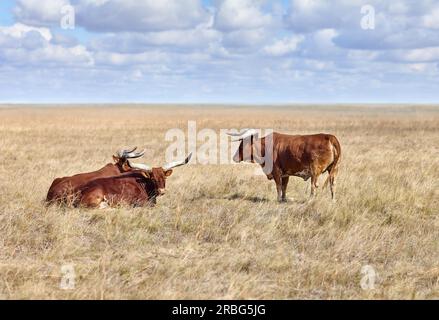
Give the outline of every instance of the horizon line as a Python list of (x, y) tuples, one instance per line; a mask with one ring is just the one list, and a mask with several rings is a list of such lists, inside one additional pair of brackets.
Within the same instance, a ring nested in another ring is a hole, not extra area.
[(54, 106), (58, 105), (65, 106), (81, 105), (79, 106), (92, 105), (98, 106), (105, 105), (113, 106), (120, 105), (145, 105), (149, 106), (158, 105), (180, 105), (184, 106), (195, 105), (229, 106), (277, 106), (310, 105), (356, 105), (354, 104), (363, 105), (439, 105), (439, 101), (427, 102), (415, 102), (411, 101), (399, 102), (383, 102), (379, 101), (369, 102), (356, 101), (348, 102), (277, 102), (195, 102), (197, 101), (191, 102), (38, 102), (24, 101), (14, 102), (0, 101), (0, 106), (8, 105), (21, 106), (29, 105), (44, 106)]

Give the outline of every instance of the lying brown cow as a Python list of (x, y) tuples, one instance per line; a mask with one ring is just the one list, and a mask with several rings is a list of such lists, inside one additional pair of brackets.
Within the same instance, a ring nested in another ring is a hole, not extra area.
[[(289, 180), (289, 176), (297, 176), (302, 178), (306, 181), (311, 177), (311, 196), (314, 196), (316, 188), (318, 187), (318, 178), (323, 173), (328, 172), (329, 176), (325, 182), (324, 187), (329, 182), (332, 199), (335, 200), (335, 179), (340, 161), (341, 153), (340, 144), (335, 136), (328, 134), (300, 135), (292, 135), (282, 134), (275, 132), (262, 138), (258, 139), (258, 131), (254, 129), (247, 129), (239, 134), (228, 133), (229, 135), (237, 137), (240, 142), (239, 148), (233, 158), (235, 162), (247, 161), (260, 164), (269, 180), (274, 179), (277, 189), (278, 197), (278, 201), (286, 201), (286, 191)], [(268, 160), (273, 162), (269, 165)]]
[(162, 167), (153, 168), (140, 164), (129, 163), (132, 168), (139, 169), (131, 172), (124, 173), (118, 176), (95, 179), (80, 187), (79, 196), (75, 204), (77, 206), (92, 208), (105, 208), (109, 206), (125, 205), (138, 206), (142, 206), (147, 204), (154, 205), (157, 197), (165, 193), (166, 182), (166, 178), (172, 174), (174, 168), (188, 163), (191, 157), (191, 153), (184, 161), (170, 163)]
[(94, 179), (98, 178), (118, 175), (125, 172), (131, 171), (132, 169), (129, 164), (128, 159), (138, 158), (143, 156), (144, 152), (135, 152), (136, 148), (129, 150), (119, 150), (113, 157), (114, 163), (109, 163), (99, 170), (91, 172), (78, 174), (68, 177), (58, 178), (54, 180), (47, 193), (46, 202), (49, 204), (57, 203), (72, 204), (74, 196), (80, 186)]

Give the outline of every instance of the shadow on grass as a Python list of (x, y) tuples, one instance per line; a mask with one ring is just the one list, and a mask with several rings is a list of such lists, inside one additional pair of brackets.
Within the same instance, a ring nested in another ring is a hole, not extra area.
[(217, 200), (241, 200), (248, 201), (254, 203), (266, 203), (271, 201), (271, 200), (265, 197), (255, 196), (247, 196), (243, 194), (237, 193), (232, 193), (234, 194), (224, 195), (219, 195), (217, 196), (201, 194), (194, 197), (189, 201), (196, 201), (204, 199)]
[(224, 199), (231, 200), (242, 200), (249, 201), (254, 203), (263, 202), (270, 202), (270, 200), (269, 199), (265, 197), (255, 196), (246, 196), (238, 193), (234, 193), (234, 194), (224, 197)]

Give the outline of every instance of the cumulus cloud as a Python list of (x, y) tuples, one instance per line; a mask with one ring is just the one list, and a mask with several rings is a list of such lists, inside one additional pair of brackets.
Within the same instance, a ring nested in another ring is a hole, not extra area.
[(209, 15), (208, 11), (202, 6), (200, 0), (181, 0), (177, 1), (169, 0), (88, 0), (17, 0), (17, 5), (14, 10), (16, 19), (26, 24), (40, 26), (55, 25), (59, 25), (63, 16), (62, 8), (67, 5), (72, 5), (75, 10), (77, 24), (89, 30), (99, 32), (144, 31), (157, 31), (161, 30), (190, 28), (208, 19)]
[(226, 48), (231, 49), (238, 50), (242, 49), (249, 50), (253, 50), (255, 46), (259, 46), (265, 42), (269, 34), (264, 28), (259, 28), (255, 29), (244, 29), (232, 31), (225, 34), (223, 43)]
[(55, 33), (52, 38), (51, 41), (53, 44), (62, 46), (67, 47), (71, 47), (75, 46), (79, 44), (78, 40), (74, 37), (68, 34), (65, 34)]
[(334, 40), (335, 44), (342, 48), (352, 49), (371, 50), (407, 49), (419, 48), (435, 46), (439, 45), (439, 39), (437, 31), (425, 29), (413, 29), (409, 30), (396, 30), (392, 32), (361, 32), (349, 30), (342, 30)]
[(49, 29), (42, 27), (31, 27), (18, 23), (11, 26), (5, 27), (0, 27), (0, 57), (8, 63), (21, 65), (26, 64), (30, 66), (35, 65), (60, 65), (58, 64), (69, 65), (82, 64), (89, 65), (93, 63), (93, 59), (91, 53), (82, 45), (76, 45), (69, 47), (53, 43), (54, 37)]
[[(378, 0), (297, 0), (272, 2), (264, 0), (216, 0), (208, 2), (196, 0), (17, 0), (11, 16), (15, 21), (11, 26), (0, 26), (0, 61), (3, 74), (32, 78), (32, 74), (42, 74), (61, 87), (67, 85), (70, 73), (76, 73), (71, 79), (85, 92), (93, 92), (94, 86), (99, 86), (99, 92), (107, 90), (107, 97), (120, 92), (121, 97), (141, 96), (139, 88), (147, 84), (149, 96), (166, 97), (177, 92), (182, 99), (199, 94), (219, 99), (240, 94), (253, 99), (306, 99), (308, 92), (314, 92), (316, 87), (328, 97), (353, 98), (356, 94), (367, 97), (365, 73), (370, 75), (370, 95), (378, 92), (377, 88), (390, 88), (393, 83), (400, 88), (408, 82), (427, 74), (430, 78), (422, 84), (431, 89), (439, 79), (439, 6), (432, 0), (411, 1), (407, 0), (382, 1)], [(61, 7), (72, 4), (76, 13), (76, 28), (72, 30), (60, 30)], [(362, 6), (368, 4), (375, 8), (375, 29), (363, 30), (361, 26)], [(8, 81), (2, 82), (0, 77), (0, 84), (8, 86)]]
[(355, 0), (351, 1), (340, 0), (336, 1), (306, 0), (292, 0), (290, 3), (290, 7), (284, 18), (287, 27), (297, 32), (312, 32), (320, 29), (337, 28), (341, 26), (347, 26), (359, 21), (361, 16), (360, 11), (359, 1)]
[(170, 30), (157, 32), (135, 33), (123, 32), (125, 33), (116, 33), (93, 40), (90, 44), (93, 49), (97, 51), (102, 50), (126, 53), (139, 53), (148, 50), (152, 47), (156, 47), (167, 48), (173, 51), (177, 50), (190, 49), (205, 48), (208, 44), (221, 41), (222, 37), (221, 33), (212, 29), (201, 26), (192, 29), (182, 30)]
[(59, 25), (62, 15), (61, 11), (63, 7), (70, 4), (69, 0), (17, 0), (16, 6), (14, 9), (14, 13), (17, 20), (25, 24), (36, 26), (47, 26), (57, 24)]
[(439, 62), (439, 46), (437, 47), (433, 47), (416, 49), (408, 50), (398, 50), (387, 53), (381, 55), (381, 58), (393, 61), (417, 62)]
[(278, 40), (277, 40), (272, 44), (265, 46), (263, 50), (266, 54), (274, 56), (282, 56), (290, 53), (296, 51), (297, 48), (299, 43), (303, 41), (304, 37), (305, 36), (299, 35), (296, 36), (286, 37), (282, 39)]
[(272, 21), (271, 15), (262, 11), (260, 1), (244, 0), (224, 0), (219, 2), (215, 19), (215, 24), (218, 29), (227, 31), (239, 29), (249, 29), (265, 27), (269, 25)]
[(154, 0), (112, 0), (100, 1), (80, 0), (76, 6), (77, 10), (77, 23), (89, 30), (101, 32), (109, 32), (136, 31), (141, 32), (191, 28), (208, 19), (209, 17), (208, 11), (202, 6), (200, 0), (181, 0), (177, 1), (167, 0), (162, 0), (158, 1)]
[(95, 60), (98, 65), (112, 65), (117, 66), (140, 65), (148, 63), (165, 63), (168, 59), (168, 55), (159, 51), (153, 51), (138, 53), (119, 53), (108, 51), (99, 52), (95, 54)]
[(52, 35), (51, 31), (47, 28), (41, 28), (29, 26), (25, 25), (21, 23), (17, 23), (11, 26), (1, 27), (0, 25), (0, 33), (4, 35), (10, 36), (17, 39), (23, 38), (25, 36), (30, 32), (35, 32), (41, 35), (41, 37), (45, 39), (46, 41), (50, 41), (52, 39)]

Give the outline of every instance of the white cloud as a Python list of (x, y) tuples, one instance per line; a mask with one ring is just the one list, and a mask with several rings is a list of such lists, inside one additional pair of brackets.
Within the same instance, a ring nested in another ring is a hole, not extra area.
[(55, 33), (54, 35), (53, 33), (53, 37), (51, 40), (52, 43), (66, 47), (71, 47), (75, 46), (79, 44), (78, 40), (74, 37), (68, 34), (63, 34)]
[[(33, 71), (46, 78), (55, 77), (52, 82), (68, 93), (71, 84), (79, 90), (90, 92), (91, 96), (110, 97), (119, 93), (121, 99), (134, 97), (145, 98), (142, 94), (148, 90), (148, 97), (178, 98), (216, 95), (216, 99), (239, 96), (251, 99), (305, 99), (317, 88), (328, 95), (323, 98), (337, 99), (374, 96), (380, 89), (383, 95), (408, 86), (416, 78), (419, 83), (416, 93), (423, 97), (439, 97), (429, 92), (439, 80), (438, 64), (439, 60), (439, 10), (434, 0), (396, 0), (387, 2), (376, 0), (292, 0), (288, 6), (284, 1), (248, 0), (214, 0), (209, 3), (198, 0), (16, 0), (15, 25), (0, 28), (0, 69), (3, 73), (0, 78), (4, 93), (21, 87), (19, 75), (28, 77), (27, 87), (37, 86)], [(67, 3), (74, 5), (76, 12), (76, 29), (59, 31), (60, 8)], [(361, 8), (363, 4), (370, 4), (376, 8), (376, 30), (364, 30), (360, 28)], [(15, 85), (10, 87), (4, 75), (6, 71), (15, 81)], [(40, 89), (49, 94), (54, 91), (40, 85)]]
[(399, 51), (394, 55), (398, 58), (399, 58), (404, 61), (416, 62), (420, 62), (439, 61), (439, 47), (432, 47), (430, 48), (426, 48), (409, 50), (405, 51)]
[(95, 60), (97, 65), (108, 65), (119, 66), (138, 65), (156, 63), (166, 63), (168, 60), (168, 55), (159, 51), (155, 50), (156, 51), (151, 51), (139, 53), (129, 54), (110, 52), (99, 52), (95, 54)]
[(35, 51), (30, 54), (30, 61), (36, 64), (40, 64), (45, 63), (61, 65), (65, 66), (68, 65), (75, 65), (79, 64), (88, 65), (93, 65), (93, 58), (90, 52), (82, 45), (78, 45), (73, 47), (67, 48), (57, 45), (49, 45), (43, 48), (42, 48)]
[(272, 21), (272, 16), (269, 14), (262, 11), (260, 1), (244, 0), (224, 0), (219, 2), (215, 18), (215, 25), (218, 29), (226, 31), (241, 29), (254, 29), (269, 26)]
[(55, 24), (59, 24), (62, 17), (61, 8), (66, 5), (70, 4), (69, 0), (17, 0), (16, 6), (14, 9), (14, 13), (17, 20), (24, 23), (29, 25), (42, 26), (46, 26)]
[(297, 48), (299, 43), (303, 41), (304, 37), (305, 36), (299, 35), (295, 36), (293, 36), (284, 38), (276, 41), (272, 44), (264, 47), (264, 49), (263, 49), (265, 53), (274, 56), (282, 56), (290, 53), (296, 51)]
[(25, 34), (30, 32), (33, 31), (38, 32), (46, 41), (50, 41), (52, 39), (52, 35), (51, 31), (47, 28), (40, 28), (28, 26), (21, 23), (17, 23), (11, 26), (6, 26), (4, 27), (0, 26), (0, 33), (16, 38), (22, 38)]
[(222, 38), (222, 34), (214, 29), (206, 28), (202, 25), (193, 29), (181, 30), (169, 30), (157, 32), (137, 33), (117, 33), (99, 38), (91, 42), (91, 47), (95, 50), (102, 50), (126, 53), (137, 53), (149, 50), (152, 47), (156, 47), (167, 48), (171, 51), (177, 51), (183, 49), (196, 49), (207, 48), (211, 43), (220, 42)]
[(5, 27), (0, 27), (0, 57), (8, 63), (21, 65), (26, 64), (29, 66), (34, 65), (61, 65), (65, 66), (78, 64), (89, 65), (93, 64), (93, 58), (84, 45), (75, 45), (67, 48), (61, 45), (50, 43), (54, 38), (50, 30), (43, 27), (31, 27), (18, 23), (11, 26)]
[(14, 12), (15, 16), (17, 20), (26, 24), (38, 26), (59, 25), (63, 15), (60, 9), (66, 5), (71, 5), (74, 7), (76, 16), (76, 24), (89, 30), (101, 32), (138, 31), (156, 31), (172, 29), (179, 29), (190, 28), (200, 23), (209, 19), (209, 14), (207, 10), (203, 8), (200, 0), (180, 0), (176, 1), (170, 0), (89, 0), (18, 0)]
[(323, 29), (307, 34), (302, 41), (300, 45), (300, 55), (304, 58), (320, 59), (325, 60), (331, 59), (335, 60), (344, 59), (348, 53), (347, 50), (341, 49), (334, 44), (334, 39), (338, 34), (335, 29)]
[(224, 35), (224, 39), (223, 43), (226, 48), (231, 49), (238, 49), (252, 50), (256, 46), (263, 44), (267, 38), (268, 34), (267, 30), (263, 28), (259, 28), (255, 29), (244, 29), (232, 31)]
[(80, 45), (69, 48), (65, 48), (58, 45), (47, 45), (47, 46), (29, 51), (22, 48), (13, 48), (15, 49), (8, 48), (0, 51), (0, 55), (10, 64), (14, 64), (21, 65), (25, 64), (29, 67), (55, 66), (64, 68), (70, 66), (89, 66), (93, 65), (93, 57), (87, 50), (85, 47)]
[(77, 7), (77, 23), (89, 30), (101, 32), (137, 31), (141, 32), (150, 31), (159, 31), (173, 29), (184, 29), (193, 27), (209, 19), (209, 14), (207, 10), (202, 7), (200, 0), (181, 0), (177, 1), (167, 0), (111, 0), (101, 1), (79, 0)]
[(360, 11), (357, 1), (354, 0), (350, 2), (342, 1), (300, 0), (292, 0), (290, 3), (290, 8), (285, 17), (286, 26), (298, 32), (312, 32), (320, 29), (337, 28), (342, 25), (352, 24), (352, 20), (356, 18), (352, 14), (355, 8), (358, 16), (357, 20), (359, 25)]

